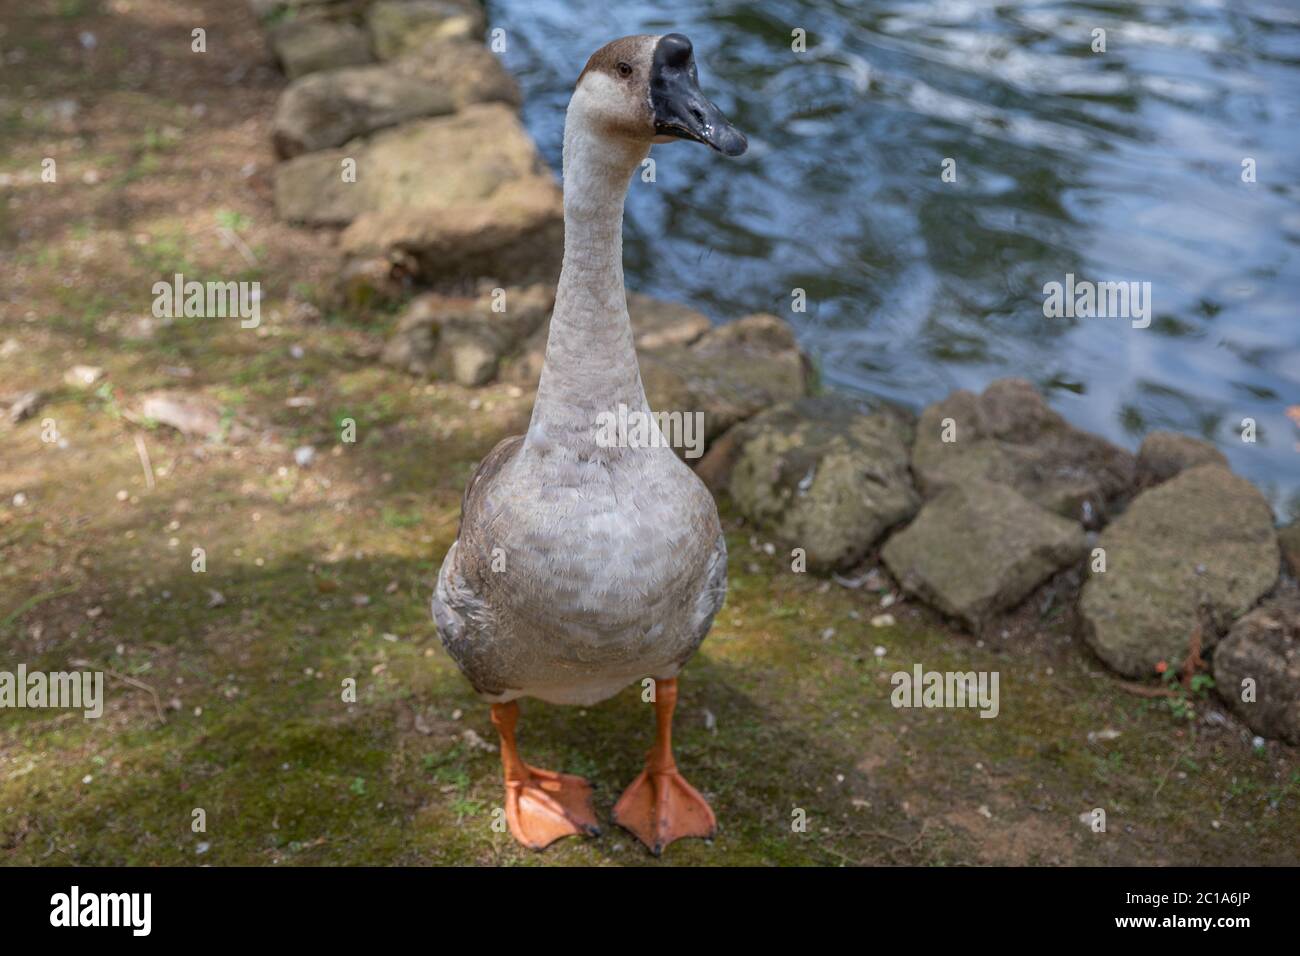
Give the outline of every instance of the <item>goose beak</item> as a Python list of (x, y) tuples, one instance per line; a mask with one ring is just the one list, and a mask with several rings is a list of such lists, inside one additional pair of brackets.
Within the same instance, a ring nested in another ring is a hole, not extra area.
[(650, 95), (654, 118), (656, 137), (687, 139), (703, 143), (728, 156), (739, 156), (747, 150), (747, 138), (729, 122), (718, 108), (700, 91), (691, 41), (682, 34), (668, 34), (661, 37), (656, 44), (651, 68)]

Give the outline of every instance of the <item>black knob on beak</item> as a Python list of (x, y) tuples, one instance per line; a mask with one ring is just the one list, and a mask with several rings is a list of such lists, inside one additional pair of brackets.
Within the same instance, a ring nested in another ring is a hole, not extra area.
[(691, 41), (681, 33), (666, 34), (658, 40), (652, 61), (650, 89), (656, 133), (701, 142), (729, 156), (738, 156), (747, 150), (747, 139), (728, 122), (717, 106), (707, 99), (699, 88)]
[(656, 52), (657, 57), (662, 56), (662, 62), (668, 66), (685, 69), (689, 69), (693, 56), (693, 48), (690, 40), (684, 34), (674, 33), (665, 35), (659, 40)]

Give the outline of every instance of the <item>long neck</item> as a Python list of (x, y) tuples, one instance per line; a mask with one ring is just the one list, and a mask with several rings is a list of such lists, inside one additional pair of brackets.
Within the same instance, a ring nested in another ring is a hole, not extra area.
[(563, 152), (565, 235), (563, 261), (549, 333), (545, 360), (525, 448), (537, 452), (558, 444), (571, 451), (589, 452), (595, 445), (599, 414), (617, 411), (620, 403), (637, 412), (647, 410), (627, 309), (622, 264), (622, 213), (630, 179), (649, 148), (593, 135), (575, 98), (567, 113)]

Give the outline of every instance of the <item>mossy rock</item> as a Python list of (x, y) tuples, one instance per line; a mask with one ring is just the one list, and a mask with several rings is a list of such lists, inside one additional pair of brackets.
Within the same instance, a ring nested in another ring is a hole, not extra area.
[[(561, 214), (559, 190), (530, 137), (511, 108), (501, 103), (473, 105), (453, 115), (413, 121), (348, 144), (347, 148), (324, 150), (300, 156), (279, 165), (275, 174), (275, 202), (278, 215), (285, 220), (312, 225), (346, 225), (363, 215), (412, 213), (426, 220), (452, 218), (452, 212), (468, 206), (491, 206), (512, 185), (537, 183), (555, 199), (557, 219)], [(341, 174), (347, 159), (356, 161), (356, 182), (346, 181)], [(436, 212), (447, 214), (441, 218), (428, 215)]]
[(322, 71), (329, 71), (370, 63), (372, 59), (368, 35), (354, 24), (318, 18), (292, 18), (270, 29), (268, 40), (273, 52), (287, 76), (292, 80)]
[(977, 479), (1008, 485), (1030, 500), (1050, 510), (1090, 526), (1101, 524), (1131, 494), (1135, 469), (1133, 456), (1099, 437), (1070, 426), (1063, 417), (1048, 407), (1031, 383), (1020, 379), (1004, 379), (992, 382), (980, 396), (962, 389), (925, 409), (919, 421), (911, 463), (919, 487), (927, 497)]
[(977, 479), (946, 490), (925, 505), (911, 525), (891, 537), (882, 550), (882, 559), (903, 588), (947, 614), (959, 619), (978, 632), (995, 614), (1013, 608), (1049, 577), (1082, 559), (1087, 545), (1080, 525), (1038, 506), (1009, 487)]
[(1278, 531), (1277, 536), (1283, 557), (1293, 577), (1300, 579), (1300, 522), (1294, 522)]
[(383, 358), (386, 363), (417, 375), (435, 375), (453, 380), (467, 387), (481, 386), (495, 378), (500, 360), (513, 351), (544, 321), (554, 305), (554, 288), (547, 283), (533, 286), (505, 288), (500, 298), (493, 292), (475, 298), (442, 296), (435, 293), (425, 293), (413, 300), (399, 320), (397, 329), (384, 349)]
[(886, 530), (914, 516), (921, 502), (913, 486), (908, 466), (909, 428), (895, 416), (885, 413), (868, 414), (860, 404), (844, 397), (826, 396), (785, 403), (760, 414), (740, 427), (736, 439), (739, 449), (728, 487), (742, 513), (760, 527), (778, 536), (786, 546), (804, 548), (810, 570), (823, 571), (849, 567), (861, 559)]
[(1275, 585), (1279, 572), (1279, 551), (1268, 503), (1251, 483), (1216, 465), (1201, 465), (1141, 494), (1102, 534), (1097, 545), (1105, 551), (1106, 571), (1092, 573), (1082, 592), (1079, 605), (1085, 640), (1111, 669), (1132, 677), (1153, 676), (1160, 661), (1175, 665), (1186, 659), (1193, 633), (1200, 628), (1202, 649), (1209, 650), (1219, 635)]
[[(1259, 735), (1300, 745), (1300, 593), (1291, 588), (1252, 611), (1237, 622), (1215, 651), (1213, 663), (1216, 688), (1227, 705)], [(1253, 699), (1243, 701), (1246, 680), (1253, 682)]]
[(390, 63), (335, 69), (306, 76), (292, 83), (279, 97), (273, 121), (272, 138), (279, 156), (288, 157), (338, 146), (355, 138), (414, 119), (451, 114), (474, 103), (501, 102), (517, 108), (521, 101), (517, 84), (493, 54), (480, 44), (471, 42), (438, 42)]
[(481, 5), (473, 0), (377, 0), (367, 10), (367, 22), (375, 54), (381, 60), (395, 58), (432, 40), (480, 40), (486, 26), (485, 14)]
[[(347, 261), (379, 259), (409, 263), (415, 277), (434, 288), (446, 288), (482, 278), (514, 283), (556, 280), (563, 248), (563, 212), (561, 191), (511, 107), (501, 103), (473, 104), (452, 115), (409, 122), (339, 148), (304, 154), (279, 165), (275, 177), (275, 205), (280, 218), (315, 225), (348, 226), (339, 243)], [(346, 160), (355, 162), (356, 182), (345, 182), (341, 175)]]
[(1140, 487), (1153, 487), (1193, 467), (1204, 464), (1216, 464), (1228, 469), (1228, 459), (1213, 444), (1198, 438), (1174, 432), (1158, 431), (1148, 434), (1142, 443), (1137, 456), (1137, 479)]

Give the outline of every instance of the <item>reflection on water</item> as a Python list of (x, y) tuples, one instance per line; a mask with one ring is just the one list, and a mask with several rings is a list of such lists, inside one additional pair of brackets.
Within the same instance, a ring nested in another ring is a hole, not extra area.
[[(564, 106), (587, 55), (608, 39), (629, 33), (683, 31), (695, 42), (704, 88), (750, 138), (749, 154), (733, 161), (683, 143), (656, 148), (657, 183), (633, 182), (626, 229), (627, 280), (634, 289), (691, 303), (721, 321), (761, 309), (788, 317), (832, 384), (913, 406), (1011, 374), (1032, 378), (1070, 420), (1133, 449), (1151, 428), (1170, 428), (1210, 438), (1272, 496), (1280, 517), (1300, 513), (1300, 427), (1285, 412), (1300, 402), (1300, 170), (1300, 7), (1291, 0), (1183, 0), (1065, 4), (1012, 0), (832, 2), (494, 0), (491, 22), (508, 30), (507, 61), (526, 90), (525, 121), (558, 170)], [(1154, 309), (1148, 329), (1116, 318), (1044, 318), (1043, 286), (1066, 276), (1152, 283)], [(791, 313), (791, 289), (807, 290), (807, 313)], [(1258, 443), (1240, 441), (1241, 421), (1258, 422)], [(807, 30), (807, 52), (791, 52), (791, 30)], [(944, 158), (955, 159), (956, 182), (941, 181)], [(1245, 158), (1254, 159), (1257, 183), (1241, 180)], [(1091, 51), (1096, 28), (1105, 29), (1106, 53)]]

